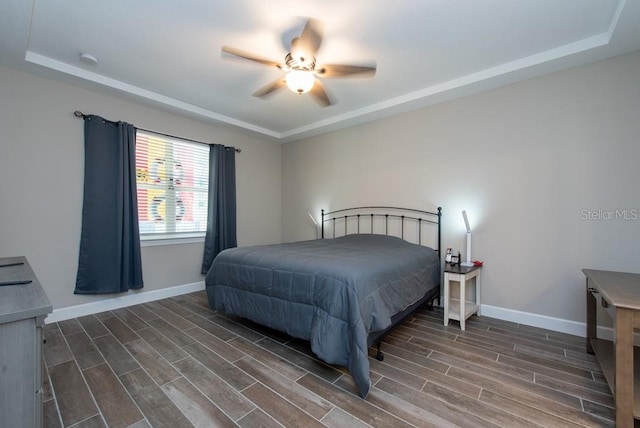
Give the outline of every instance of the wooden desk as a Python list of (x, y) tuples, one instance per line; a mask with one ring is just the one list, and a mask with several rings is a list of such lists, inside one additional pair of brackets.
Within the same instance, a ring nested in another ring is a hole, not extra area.
[[(600, 364), (615, 399), (616, 423), (617, 428), (634, 427), (634, 419), (640, 419), (640, 394), (635, 394), (634, 390), (640, 390), (640, 382), (633, 372), (640, 369), (640, 351), (634, 356), (633, 336), (634, 328), (640, 327), (640, 274), (583, 269), (586, 279), (587, 333), (586, 349), (588, 353), (595, 354)], [(597, 300), (613, 318), (615, 327), (614, 343), (597, 338)]]

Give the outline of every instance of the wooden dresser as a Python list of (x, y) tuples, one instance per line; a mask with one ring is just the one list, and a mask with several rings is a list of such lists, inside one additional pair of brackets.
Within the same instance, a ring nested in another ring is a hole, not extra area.
[(12, 257), (10, 258), (0, 258), (0, 284), (10, 283), (12, 285), (0, 285), (0, 427), (42, 427), (42, 325), (47, 314), (52, 312), (52, 307), (48, 298), (25, 257)]

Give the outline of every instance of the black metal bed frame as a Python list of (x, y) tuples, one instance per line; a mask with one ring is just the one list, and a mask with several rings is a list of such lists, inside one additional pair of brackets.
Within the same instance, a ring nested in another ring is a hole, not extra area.
[[(343, 209), (326, 212), (321, 209), (321, 237), (325, 240), (325, 223), (332, 222), (332, 238), (336, 237), (336, 220), (343, 220), (345, 236), (349, 231), (348, 220), (356, 218), (357, 224), (356, 233), (360, 234), (360, 224), (361, 218), (370, 218), (370, 233), (374, 234), (374, 220), (379, 217), (384, 217), (385, 235), (389, 235), (389, 218), (400, 219), (400, 237), (405, 240), (405, 221), (410, 220), (418, 223), (418, 244), (422, 246), (422, 224), (425, 223), (437, 225), (437, 252), (440, 260), (442, 259), (441, 244), (441, 228), (442, 208), (438, 207), (436, 212), (397, 207), (381, 206), (363, 206)], [(368, 347), (376, 345), (377, 349), (376, 359), (382, 362), (384, 355), (380, 350), (383, 339), (399, 324), (419, 310), (424, 304), (428, 304), (428, 308), (432, 309), (434, 300), (440, 298), (440, 284), (426, 293), (421, 299), (395, 315), (391, 319), (391, 325), (383, 330), (370, 333), (368, 337)], [(362, 215), (362, 210), (374, 210), (377, 211)], [(393, 210), (393, 213), (381, 213), (382, 210)], [(406, 215), (399, 213), (408, 213)]]
[[(348, 234), (348, 218), (357, 218), (357, 228), (356, 233), (360, 233), (360, 218), (370, 218), (371, 232), (373, 234), (374, 222), (375, 218), (381, 217), (385, 217), (385, 235), (388, 235), (389, 218), (401, 219), (401, 238), (405, 240), (404, 233), (405, 220), (417, 221), (418, 225), (418, 244), (422, 246), (422, 226), (423, 222), (437, 225), (438, 229), (438, 239), (436, 252), (441, 256), (441, 224), (442, 208), (438, 207), (436, 212), (427, 211), (407, 208), (383, 206), (363, 206), (336, 210), (325, 213), (324, 209), (321, 210), (321, 237), (325, 239), (325, 223), (329, 222), (333, 222), (332, 233), (332, 237), (335, 238), (336, 224), (336, 220), (343, 220), (344, 224), (344, 234)], [(355, 212), (363, 210), (394, 210), (397, 212), (403, 212), (410, 213), (413, 215), (406, 215), (375, 212), (366, 214), (359, 212)], [(335, 216), (338, 213), (347, 213), (343, 215)], [(422, 214), (422, 218), (417, 216)], [(328, 216), (332, 216), (329, 218), (324, 218)]]

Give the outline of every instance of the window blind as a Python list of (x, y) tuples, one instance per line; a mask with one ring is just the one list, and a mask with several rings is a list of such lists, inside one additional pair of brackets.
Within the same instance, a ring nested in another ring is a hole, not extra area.
[(142, 240), (205, 236), (207, 221), (209, 162), (209, 146), (146, 131), (136, 130), (136, 171), (137, 193), (140, 236)]

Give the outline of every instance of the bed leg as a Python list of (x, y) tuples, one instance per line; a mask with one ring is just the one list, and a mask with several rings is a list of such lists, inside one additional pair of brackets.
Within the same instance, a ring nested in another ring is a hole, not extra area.
[(384, 355), (381, 351), (380, 349), (381, 347), (381, 342), (378, 342), (377, 345), (377, 353), (375, 357), (378, 361), (383, 361), (384, 359)]

